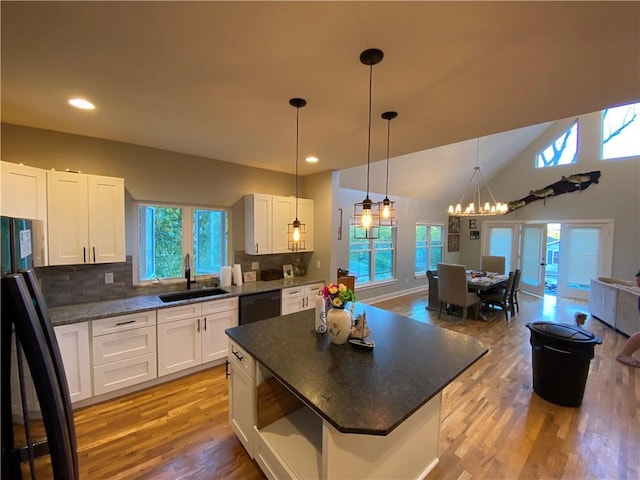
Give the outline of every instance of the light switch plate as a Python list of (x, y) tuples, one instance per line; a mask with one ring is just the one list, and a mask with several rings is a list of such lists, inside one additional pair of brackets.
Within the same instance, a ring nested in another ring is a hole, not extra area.
[(105, 273), (105, 284), (112, 284), (114, 280), (113, 273), (111, 272), (107, 273)]

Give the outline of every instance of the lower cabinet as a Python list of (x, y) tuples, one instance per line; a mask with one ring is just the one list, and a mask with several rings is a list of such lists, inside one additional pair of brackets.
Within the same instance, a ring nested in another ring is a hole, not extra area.
[(218, 359), (226, 357), (227, 353), (227, 342), (224, 330), (238, 324), (238, 301), (237, 297), (192, 304), (158, 310), (158, 376), (166, 375)]
[(98, 395), (134, 385), (157, 378), (156, 343), (156, 311), (150, 311), (92, 321), (93, 371), (94, 394)]
[(65, 371), (71, 401), (74, 402), (88, 398), (92, 396), (90, 351), (89, 322), (81, 322), (73, 324), (54, 327), (55, 334), (59, 347)]
[(281, 303), (281, 315), (285, 315), (313, 308), (315, 308), (315, 296), (320, 292), (324, 286), (323, 282), (312, 284), (286, 288), (282, 290)]
[(250, 457), (254, 457), (254, 429), (256, 414), (256, 399), (254, 382), (255, 370), (255, 360), (231, 340), (229, 340), (229, 366), (230, 370), (229, 389), (229, 422), (234, 432), (243, 445)]

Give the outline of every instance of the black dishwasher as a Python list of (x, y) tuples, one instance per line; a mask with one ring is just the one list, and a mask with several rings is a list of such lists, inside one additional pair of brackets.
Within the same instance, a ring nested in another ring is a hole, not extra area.
[(242, 325), (278, 316), (280, 316), (281, 308), (281, 290), (277, 290), (253, 294), (241, 295), (239, 298), (239, 325)]

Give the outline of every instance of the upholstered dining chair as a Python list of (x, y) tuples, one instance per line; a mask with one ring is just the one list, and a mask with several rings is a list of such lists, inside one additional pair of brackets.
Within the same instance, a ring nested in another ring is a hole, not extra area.
[(512, 304), (511, 305), (512, 292), (515, 276), (515, 272), (509, 272), (509, 277), (503, 289), (494, 292), (493, 290), (485, 293), (481, 292), (480, 294), (480, 298), (483, 304), (500, 307), (504, 312), (506, 321), (509, 321), (509, 312), (514, 316)]
[(503, 256), (482, 256), (481, 270), (485, 272), (492, 272), (497, 273), (502, 275), (505, 274), (506, 262), (506, 258)]
[(438, 275), (438, 297), (440, 302), (438, 318), (441, 318), (443, 306), (447, 304), (462, 307), (463, 311), (462, 319), (466, 321), (468, 308), (475, 305), (475, 319), (478, 320), (478, 314), (480, 298), (475, 292), (469, 292), (467, 284), (466, 269), (465, 265), (458, 265), (439, 263), (437, 267)]

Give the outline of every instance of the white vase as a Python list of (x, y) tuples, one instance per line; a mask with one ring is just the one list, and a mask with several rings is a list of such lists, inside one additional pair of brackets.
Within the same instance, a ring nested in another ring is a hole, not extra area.
[(350, 311), (346, 309), (332, 308), (327, 313), (327, 327), (328, 335), (332, 343), (340, 345), (345, 343), (348, 340), (352, 324), (352, 319)]

